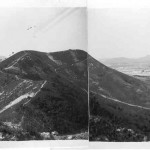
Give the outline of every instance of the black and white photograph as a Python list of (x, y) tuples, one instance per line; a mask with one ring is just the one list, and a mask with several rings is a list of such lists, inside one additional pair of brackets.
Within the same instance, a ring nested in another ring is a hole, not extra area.
[(125, 149), (132, 148), (137, 149), (150, 147), (150, 46), (150, 2), (146, 0), (49, 0), (0, 0), (0, 148), (47, 149), (52, 150), (57, 149), (80, 149), (106, 149), (121, 148)]
[(56, 7), (58, 8), (50, 7), (43, 8), (41, 7), (36, 7), (6, 8), (4, 7), (0, 9), (0, 60), (0, 141), (17, 141), (40, 140), (88, 140), (88, 81), (87, 58), (87, 49), (86, 8), (82, 7)]
[(109, 8), (99, 9), (97, 8), (88, 10), (88, 39), (89, 51), (92, 56), (89, 62), (89, 101), (90, 105), (89, 136), (90, 141), (120, 142), (135, 142), (150, 141), (150, 9), (136, 8)]

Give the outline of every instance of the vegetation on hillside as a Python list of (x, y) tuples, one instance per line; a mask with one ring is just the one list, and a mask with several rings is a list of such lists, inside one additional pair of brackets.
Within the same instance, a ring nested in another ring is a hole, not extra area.
[[(109, 141), (114, 142), (112, 141), (121, 142), (130, 142), (135, 141), (133, 142), (144, 141), (149, 141), (150, 139), (149, 125), (150, 121), (149, 120), (146, 122), (148, 115), (149, 117), (150, 112), (148, 111), (143, 110), (139, 115), (136, 110), (136, 109), (131, 111), (132, 108), (128, 107), (124, 107), (120, 105), (107, 103), (107, 100), (101, 99), (92, 93), (90, 95), (90, 115), (89, 126), (90, 141)], [(124, 109), (127, 109), (125, 114)], [(105, 101), (105, 105), (103, 102), (101, 101)], [(136, 111), (133, 114), (132, 111)]]

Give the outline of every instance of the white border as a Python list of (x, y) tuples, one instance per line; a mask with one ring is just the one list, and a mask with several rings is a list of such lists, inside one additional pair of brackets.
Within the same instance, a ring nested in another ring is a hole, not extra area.
[(86, 0), (0, 0), (0, 7), (86, 7), (87, 3), (86, 5)]
[(88, 8), (150, 8), (150, 0), (87, 0), (87, 4)]
[(36, 140), (38, 141), (0, 141), (0, 149), (5, 148), (71, 148), (69, 147), (74, 148), (88, 148), (89, 143), (88, 140), (46, 140), (40, 141)]
[(96, 141), (98, 142), (89, 142), (89, 149), (150, 149), (150, 142), (100, 142)]

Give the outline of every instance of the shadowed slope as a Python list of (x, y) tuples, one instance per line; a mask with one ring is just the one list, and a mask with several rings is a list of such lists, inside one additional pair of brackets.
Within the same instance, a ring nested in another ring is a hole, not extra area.
[(88, 126), (88, 111), (87, 88), (87, 59), (86, 61), (87, 53), (80, 50), (69, 50), (53, 53), (47, 53), (32, 51), (22, 51), (14, 55), (0, 63), (1, 75), (1, 82), (4, 84), (1, 84), (0, 107), (0, 117), (3, 122), (10, 122), (15, 124), (24, 130), (30, 132), (46, 132), (57, 131), (62, 134), (70, 133), (74, 133), (81, 132), (81, 130), (87, 130)]
[(122, 73), (108, 67), (102, 64), (93, 58), (89, 56), (89, 79), (90, 101), (90, 140), (97, 141), (150, 141), (150, 117), (149, 119), (150, 112), (150, 89), (149, 84), (147, 84), (141, 80), (137, 79), (133, 77)]

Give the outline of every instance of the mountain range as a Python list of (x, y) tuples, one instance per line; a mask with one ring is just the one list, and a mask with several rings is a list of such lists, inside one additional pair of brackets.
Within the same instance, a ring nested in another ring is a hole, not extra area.
[(121, 66), (122, 67), (129, 66), (133, 65), (131, 66), (138, 65), (143, 65), (150, 66), (149, 63), (150, 65), (150, 55), (147, 55), (147, 56), (136, 58), (132, 58), (120, 57), (112, 58), (100, 59), (100, 63), (101, 62), (106, 65), (112, 67), (117, 67)]
[(71, 50), (48, 53), (30, 50), (21, 51), (4, 60), (0, 64), (0, 140), (53, 140), (88, 139), (92, 141), (150, 141), (150, 135), (150, 80), (145, 80), (142, 78), (128, 75), (107, 66), (95, 59), (83, 50)]
[(107, 66), (108, 66), (119, 71), (129, 75), (136, 76), (150, 76), (150, 55), (146, 55), (148, 56), (137, 58), (128, 58), (122, 57), (106, 59), (101, 59), (100, 61)]

